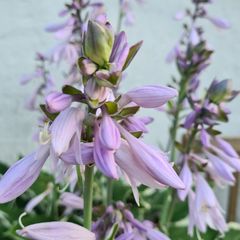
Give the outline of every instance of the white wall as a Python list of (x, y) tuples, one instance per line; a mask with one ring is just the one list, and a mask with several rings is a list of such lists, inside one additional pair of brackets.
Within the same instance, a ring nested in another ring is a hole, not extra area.
[[(32, 136), (37, 123), (37, 115), (24, 109), (24, 101), (31, 93), (35, 83), (23, 87), (19, 85), (19, 79), (21, 75), (32, 71), (34, 66), (34, 57), (35, 51), (44, 51), (50, 48), (55, 42), (51, 35), (44, 32), (44, 28), (47, 24), (58, 21), (57, 14), (64, 4), (63, 0), (54, 1), (44, 0), (39, 1), (33, 0), (0, 0), (0, 119), (0, 160), (10, 163), (15, 161), (18, 153), (26, 154), (34, 148)], [(142, 6), (135, 6), (136, 26), (126, 28), (130, 42), (134, 43), (140, 39), (144, 39), (144, 44), (138, 55), (129, 68), (127, 78), (122, 85), (123, 90), (142, 84), (167, 84), (175, 70), (174, 66), (165, 64), (165, 56), (176, 41), (181, 32), (181, 23), (173, 21), (172, 16), (179, 10), (183, 9), (189, 4), (190, 0), (146, 0), (146, 4)], [(207, 32), (206, 36), (216, 51), (213, 58), (211, 67), (207, 70), (202, 79), (203, 86), (207, 86), (215, 76), (220, 79), (229, 77), (233, 79), (235, 88), (240, 90), (240, 60), (240, 24), (240, 1), (234, 0), (217, 0), (209, 9), (212, 15), (229, 19), (232, 25), (232, 29), (225, 31), (218, 30), (209, 23), (205, 22)], [(169, 122), (162, 112), (149, 111), (157, 118), (150, 128), (150, 134), (145, 138), (149, 142), (157, 144), (166, 142)], [(220, 127), (226, 136), (240, 136), (240, 128), (239, 124), (240, 114), (240, 99), (230, 104), (233, 113), (230, 119), (230, 124)], [(105, 0), (110, 18), (116, 25), (118, 0)]]

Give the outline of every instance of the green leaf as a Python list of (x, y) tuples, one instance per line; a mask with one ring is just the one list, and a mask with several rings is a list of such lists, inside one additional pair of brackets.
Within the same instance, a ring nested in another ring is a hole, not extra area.
[(47, 107), (46, 109), (46, 105), (42, 104), (40, 106), (41, 109), (48, 118), (52, 121), (56, 120), (55, 119), (58, 115), (58, 113), (52, 113), (48, 112)]
[(129, 65), (139, 50), (142, 45), (143, 41), (141, 41), (137, 43), (130, 48), (129, 53), (127, 57), (126, 61), (123, 67), (123, 70), (125, 70)]
[(120, 116), (125, 117), (133, 115), (137, 113), (140, 108), (139, 106), (133, 106), (135, 107), (131, 107), (123, 108), (119, 114)]
[(143, 132), (141, 131), (137, 131), (135, 132), (130, 132), (134, 137), (139, 138), (142, 136)]
[(118, 110), (118, 106), (116, 102), (115, 102), (107, 101), (109, 102), (105, 102), (104, 106), (105, 106), (108, 113), (109, 114), (111, 115), (116, 113)]
[(62, 92), (65, 94), (72, 95), (77, 95), (84, 96), (84, 94), (78, 89), (72, 86), (68, 85), (64, 85), (62, 88)]

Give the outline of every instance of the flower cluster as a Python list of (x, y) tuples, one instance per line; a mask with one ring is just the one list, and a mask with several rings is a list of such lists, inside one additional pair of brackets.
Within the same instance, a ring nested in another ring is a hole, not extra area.
[[(184, 31), (179, 42), (177, 44), (167, 56), (167, 61), (175, 60), (181, 78), (178, 83), (175, 79), (175, 84), (179, 85), (179, 96), (175, 106), (170, 109), (170, 113), (175, 115), (171, 132), (173, 138), (176, 142), (172, 144), (172, 161), (175, 157), (174, 150), (177, 147), (180, 153), (178, 163), (180, 170), (180, 176), (186, 187), (184, 190), (177, 190), (178, 196), (181, 201), (185, 201), (188, 195), (189, 215), (189, 224), (188, 233), (192, 236), (194, 232), (194, 226), (201, 232), (205, 233), (209, 227), (223, 233), (227, 230), (227, 225), (224, 218), (222, 209), (217, 199), (211, 186), (211, 182), (220, 186), (227, 185), (233, 185), (235, 181), (233, 173), (240, 170), (240, 158), (232, 146), (219, 136), (220, 132), (216, 129), (219, 122), (227, 122), (230, 111), (226, 108), (226, 103), (234, 99), (239, 92), (232, 89), (230, 80), (214, 80), (208, 88), (204, 97), (200, 99), (198, 92), (200, 82), (200, 76), (203, 70), (210, 64), (210, 60), (213, 50), (209, 49), (203, 33), (202, 27), (198, 25), (198, 19), (205, 19), (209, 20), (216, 26), (224, 29), (229, 27), (229, 23), (225, 20), (212, 17), (207, 12), (206, 7), (211, 1), (200, 1), (193, 1), (194, 7), (193, 11), (188, 9), (184, 12), (178, 13), (175, 19), (180, 20), (186, 16), (190, 17), (190, 24), (184, 24)], [(177, 130), (179, 123), (186, 131), (181, 142), (177, 141)], [(185, 113), (184, 121), (180, 124), (180, 114)]]
[[(169, 162), (167, 154), (144, 143), (141, 137), (146, 130), (146, 125), (152, 120), (148, 118), (140, 118), (135, 115), (141, 107), (146, 108), (159, 108), (177, 95), (177, 91), (173, 88), (156, 85), (149, 85), (133, 89), (124, 94), (114, 94), (114, 91), (118, 86), (122, 73), (129, 65), (141, 46), (142, 41), (130, 47), (124, 32), (115, 35), (109, 22), (102, 20), (89, 20), (83, 35), (83, 43), (78, 65), (83, 81), (79, 81), (75, 86), (69, 85), (64, 85), (61, 92), (51, 92), (46, 98), (45, 104), (41, 106), (47, 120), (43, 129), (40, 133), (38, 149), (13, 165), (3, 176), (0, 181), (0, 202), (5, 203), (11, 201), (21, 195), (36, 181), (45, 162), (50, 158), (52, 162), (53, 172), (61, 176), (74, 166), (80, 165), (86, 171), (96, 166), (99, 171), (109, 178), (117, 179), (122, 176), (130, 183), (136, 201), (139, 205), (139, 197), (137, 187), (140, 184), (159, 189), (169, 186), (178, 189), (184, 189), (184, 185)], [(74, 240), (80, 233), (87, 239), (94, 239), (91, 233), (71, 223), (53, 222), (33, 225), (24, 228), (18, 232), (22, 236), (34, 238), (38, 235), (38, 239), (46, 239), (53, 238), (63, 239), (69, 234)], [(142, 224), (142, 231), (150, 240), (159, 234)], [(49, 193), (45, 192), (27, 207), (31, 209)], [(44, 238), (46, 226), (48, 226), (48, 237)], [(128, 221), (133, 221), (132, 217), (128, 216)], [(89, 202), (84, 199), (84, 204), (89, 204)]]
[[(109, 236), (114, 236), (116, 240), (136, 240), (140, 239), (145, 240), (156, 240), (154, 239), (163, 240), (170, 240), (166, 235), (159, 231), (155, 228), (154, 223), (148, 220), (144, 220), (143, 222), (138, 221), (133, 215), (127, 208), (123, 202), (117, 202), (113, 205), (108, 206), (105, 212), (93, 225), (92, 231), (96, 234), (96, 240), (104, 239)], [(118, 234), (114, 233), (114, 229), (118, 229)]]

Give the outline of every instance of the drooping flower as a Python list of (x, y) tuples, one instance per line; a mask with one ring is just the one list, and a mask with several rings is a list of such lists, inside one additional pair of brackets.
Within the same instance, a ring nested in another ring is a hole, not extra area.
[(17, 234), (23, 237), (25, 237), (36, 240), (51, 240), (55, 239), (62, 240), (70, 240), (68, 239), (77, 240), (81, 239), (88, 240), (94, 240), (96, 239), (94, 233), (93, 233), (86, 229), (76, 224), (68, 222), (47, 222), (43, 223), (39, 223), (27, 226), (20, 230), (17, 230)]
[(174, 89), (169, 87), (154, 85), (149, 85), (137, 88), (136, 88), (127, 92), (127, 93), (123, 94), (120, 100), (119, 104), (121, 105), (125, 105), (131, 102), (135, 103), (139, 106), (146, 108), (155, 108), (160, 107), (166, 103), (171, 99), (177, 96), (178, 92)]
[(206, 232), (208, 226), (213, 229), (217, 230), (221, 233), (224, 233), (228, 228), (224, 218), (222, 214), (222, 210), (219, 204), (213, 191), (208, 184), (204, 178), (199, 174), (197, 176), (196, 193), (190, 193), (189, 206), (190, 215), (189, 226), (189, 234), (192, 235), (193, 233), (193, 229), (194, 225), (202, 232)]
[(184, 201), (186, 198), (191, 188), (192, 184), (192, 174), (190, 168), (189, 168), (187, 159), (185, 159), (183, 165), (182, 169), (179, 175), (180, 179), (182, 180), (185, 185), (185, 189), (182, 190), (180, 189), (177, 190), (178, 196), (181, 201)]
[(71, 105), (73, 99), (71, 95), (69, 95), (57, 92), (52, 92), (47, 96), (45, 100), (46, 102), (47, 110), (52, 113), (60, 112), (62, 111)]
[(5, 203), (11, 201), (16, 198), (22, 194), (35, 182), (39, 175), (41, 170), (49, 155), (49, 144), (47, 144), (39, 147), (37, 151), (30, 154), (18, 161), (8, 169), (8, 171), (4, 174), (0, 180), (0, 203)]
[(69, 147), (71, 140), (76, 133), (79, 138), (79, 144), (80, 146), (80, 142), (81, 122), (82, 122), (84, 117), (84, 113), (80, 108), (76, 108), (70, 107), (61, 112), (53, 122), (50, 128), (51, 140), (52, 147), (55, 153), (59, 156), (63, 153), (66, 152)]

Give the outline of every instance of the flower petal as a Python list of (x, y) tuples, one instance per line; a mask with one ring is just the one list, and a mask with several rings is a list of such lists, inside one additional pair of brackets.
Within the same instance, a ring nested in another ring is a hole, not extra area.
[(126, 94), (122, 95), (122, 97), (119, 102), (122, 106), (127, 104), (131, 102), (133, 102), (142, 107), (147, 108), (156, 108), (161, 106), (168, 102), (171, 99), (177, 96), (178, 92), (173, 88), (163, 86), (155, 85), (148, 85), (128, 91)]
[(26, 237), (35, 240), (54, 240), (52, 239), (61, 240), (70, 240), (68, 239), (75, 240), (94, 240), (96, 239), (94, 233), (93, 233), (86, 229), (76, 224), (68, 222), (47, 222), (43, 223), (40, 223), (27, 226), (22, 229), (17, 231), (17, 234), (23, 237)]
[(68, 108), (59, 114), (52, 124), (50, 129), (51, 133), (52, 142), (52, 146), (55, 152), (58, 156), (62, 154), (64, 152), (66, 152), (69, 147), (70, 142), (72, 138), (77, 131), (80, 127), (81, 121), (82, 121), (84, 117), (84, 113), (81, 109), (70, 107), (72, 108)]
[(43, 166), (49, 155), (49, 145), (42, 145), (37, 151), (33, 153), (28, 155), (21, 160), (16, 162), (13, 166), (11, 166), (8, 170), (2, 177), (0, 181), (0, 203), (5, 203), (13, 200), (19, 196), (23, 193), (35, 182), (38, 177)]

